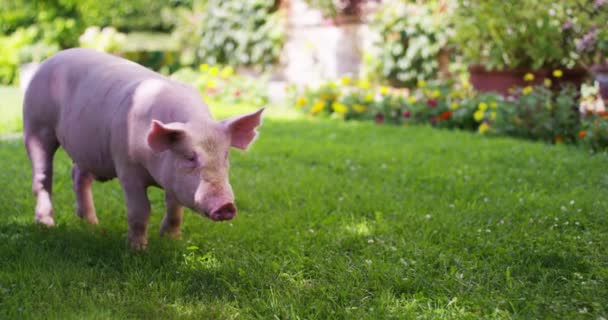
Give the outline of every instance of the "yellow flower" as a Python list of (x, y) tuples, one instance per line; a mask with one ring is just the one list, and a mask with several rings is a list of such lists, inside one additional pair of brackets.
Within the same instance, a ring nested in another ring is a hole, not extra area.
[(423, 80), (418, 80), (417, 83), (417, 87), (422, 88), (426, 86), (426, 82)]
[(431, 97), (434, 98), (439, 98), (441, 96), (441, 92), (440, 91), (436, 89), (435, 91), (434, 89), (431, 93)]
[(417, 101), (415, 96), (409, 96), (408, 98), (408, 102), (409, 104), (413, 104), (417, 102), (415, 101)]
[(479, 133), (483, 134), (487, 132), (489, 130), (489, 126), (488, 124), (484, 122), (485, 123), (480, 124), (480, 126), (478, 128)]
[(533, 89), (531, 86), (526, 86), (522, 91), (522, 93), (523, 95), (527, 95), (531, 93), (532, 93)]
[(534, 76), (532, 73), (528, 73), (524, 75), (524, 80), (528, 82), (533, 81), (535, 77)]
[(490, 106), (492, 109), (496, 109), (498, 105), (497, 104), (497, 103), (493, 101), (494, 102), (490, 102)]
[(453, 110), (455, 110), (459, 108), (460, 107), (459, 103), (455, 102), (452, 102), (450, 105), (450, 109)]
[(488, 106), (485, 102), (482, 102), (478, 104), (478, 109), (483, 112), (487, 110)]
[(215, 87), (215, 82), (212, 80), (208, 80), (206, 84), (207, 88), (210, 88), (211, 89)]
[(552, 73), (555, 78), (561, 78), (563, 75), (563, 71), (559, 69), (557, 69), (552, 72), (554, 73)]
[(363, 89), (369, 89), (370, 85), (369, 81), (365, 80), (359, 80), (358, 83), (359, 87)]
[(321, 95), (320, 93), (320, 97), (323, 101), (324, 100), (330, 99), (331, 95), (326, 93), (322, 93)]
[(204, 72), (208, 71), (209, 67), (209, 65), (207, 64), (202, 64), (199, 66), (199, 70)]
[(227, 66), (221, 70), (221, 75), (223, 78), (227, 78), (233, 75), (234, 74), (234, 70), (231, 66)]
[(464, 97), (464, 93), (458, 90), (455, 90), (450, 93), (450, 95), (451, 97), (456, 98), (462, 98)]
[(474, 114), (473, 116), (476, 121), (479, 122), (484, 119), (485, 113), (485, 112), (481, 110), (477, 110)]
[(462, 84), (462, 88), (466, 90), (468, 90), (471, 86), (469, 82), (468, 81), (464, 81)]
[(337, 113), (341, 115), (343, 115), (348, 111), (348, 107), (343, 104), (339, 102), (334, 102), (332, 105), (332, 109)]
[(545, 88), (546, 86), (547, 88), (551, 87), (552, 83), (551, 79), (547, 78), (545, 78), (544, 81)]
[(334, 89), (336, 86), (335, 82), (332, 81), (328, 83), (328, 87), (332, 89)]
[(341, 78), (341, 83), (346, 86), (350, 84), (351, 82), (351, 81), (350, 77), (346, 76), (345, 76)]
[(388, 94), (389, 90), (389, 88), (385, 86), (382, 86), (380, 89), (380, 93), (384, 95)]
[(296, 102), (297, 106), (301, 107), (305, 105), (306, 103), (307, 102), (305, 97), (299, 97)]
[(209, 73), (212, 76), (216, 76), (219, 72), (219, 68), (214, 66), (210, 68)]
[(495, 120), (497, 116), (497, 113), (493, 111), (493, 112), (490, 113), (490, 118), (491, 120)]
[(326, 102), (324, 100), (320, 100), (316, 102), (311, 109), (311, 113), (315, 114), (316, 113), (320, 112), (320, 111), (324, 110), (325, 106), (326, 106)]
[(367, 109), (368, 108), (364, 105), (359, 104), (355, 104), (353, 107), (354, 110), (358, 113), (362, 113), (366, 111)]
[(374, 99), (374, 94), (372, 93), (367, 93), (364, 98), (365, 101), (368, 102), (372, 102)]

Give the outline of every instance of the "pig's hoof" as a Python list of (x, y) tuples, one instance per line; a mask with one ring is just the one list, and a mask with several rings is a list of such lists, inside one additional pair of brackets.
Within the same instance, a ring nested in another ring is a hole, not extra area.
[(177, 240), (181, 240), (182, 238), (181, 230), (177, 229), (178, 230), (174, 230), (166, 229), (168, 230), (161, 229), (160, 234), (162, 237), (166, 237), (170, 239)]
[(143, 240), (139, 240), (129, 239), (128, 243), (130, 248), (135, 251), (143, 251), (147, 249), (147, 241)]
[(98, 220), (96, 216), (97, 215), (84, 214), (77, 212), (76, 216), (80, 218), (84, 221), (91, 224), (95, 225), (99, 224)]
[(35, 218), (35, 222), (46, 226), (48, 227), (52, 227), (55, 226), (55, 223), (53, 218), (54, 217), (46, 215), (48, 216), (36, 216)]

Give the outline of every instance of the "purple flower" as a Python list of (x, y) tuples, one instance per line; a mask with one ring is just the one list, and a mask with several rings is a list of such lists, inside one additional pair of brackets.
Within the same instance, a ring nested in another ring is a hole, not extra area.
[(571, 30), (573, 26), (573, 22), (571, 20), (567, 20), (567, 22), (566, 20), (562, 26), (562, 30), (564, 31)]
[(608, 0), (596, 0), (594, 3), (594, 9), (599, 9), (599, 8), (607, 3), (608, 3)]
[(597, 35), (598, 32), (597, 28), (593, 27), (580, 39), (575, 40), (576, 46), (578, 51), (591, 51), (595, 47)]

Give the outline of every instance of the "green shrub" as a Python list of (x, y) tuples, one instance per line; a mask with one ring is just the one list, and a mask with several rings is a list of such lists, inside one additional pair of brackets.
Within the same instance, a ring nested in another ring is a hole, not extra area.
[(59, 47), (55, 44), (49, 44), (43, 41), (41, 35), (41, 31), (35, 27), (30, 27), (26, 29), (22, 28), (7, 36), (0, 36), (0, 63), (0, 84), (11, 84), (18, 81), (18, 69), (21, 64), (34, 61), (41, 61), (59, 50)]
[(566, 86), (557, 91), (552, 90), (544, 86), (530, 86), (518, 89), (514, 93), (514, 98), (510, 99), (503, 107), (499, 108), (499, 115), (495, 125), (496, 133), (529, 139), (542, 140), (549, 143), (576, 142), (580, 128), (580, 120), (577, 107), (578, 103), (578, 90), (571, 86)]
[(200, 45), (198, 51), (200, 61), (204, 63), (238, 66), (242, 65), (255, 66), (263, 69), (273, 65), (277, 62), (281, 51), (284, 35), (282, 25), (282, 15), (275, 10), (275, 0), (232, 1), (209, 0), (201, 18), (202, 24), (200, 32)]
[(578, 138), (582, 144), (594, 151), (603, 151), (608, 149), (608, 113), (604, 112), (597, 114), (591, 114), (587, 115), (582, 122), (581, 130), (578, 134)]
[(374, 73), (381, 75), (381, 80), (388, 80), (392, 85), (407, 86), (412, 86), (419, 80), (436, 79), (439, 71), (438, 57), (441, 50), (447, 46), (451, 30), (449, 12), (446, 7), (442, 7), (435, 0), (423, 5), (410, 4), (404, 1), (394, 1), (385, 3), (374, 17), (371, 24), (373, 28), (379, 33), (380, 38), (376, 45), (379, 50), (379, 56), (371, 60)]
[(490, 69), (519, 68), (536, 68), (565, 66), (572, 67), (576, 64), (576, 56), (574, 52), (574, 33), (569, 29), (563, 27), (568, 18), (569, 13), (567, 1), (538, 0), (505, 1), (501, 0), (460, 0), (454, 19), (455, 29), (455, 42), (470, 64), (481, 64)]
[(163, 17), (166, 10), (188, 4), (181, 1), (151, 0), (131, 0), (127, 1), (117, 0), (0, 0), (0, 33), (9, 34), (21, 27), (25, 27), (36, 24), (44, 25), (45, 32), (58, 33), (59, 43), (63, 48), (77, 45), (77, 37), (83, 31), (85, 27), (97, 25), (103, 27), (112, 26), (122, 31), (137, 31), (141, 30), (154, 31), (168, 31), (172, 26)]

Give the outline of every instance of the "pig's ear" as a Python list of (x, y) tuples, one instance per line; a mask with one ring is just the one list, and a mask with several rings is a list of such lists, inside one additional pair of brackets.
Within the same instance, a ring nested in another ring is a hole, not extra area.
[(261, 123), (261, 115), (265, 108), (262, 108), (257, 111), (247, 114), (233, 117), (222, 121), (222, 123), (227, 129), (231, 137), (231, 146), (244, 150), (251, 144), (257, 135), (256, 129)]
[(152, 120), (151, 126), (147, 136), (147, 141), (150, 148), (156, 152), (161, 152), (166, 150), (170, 148), (175, 145), (175, 143), (182, 139), (185, 135), (185, 131), (179, 123), (174, 123), (164, 124), (157, 120)]

